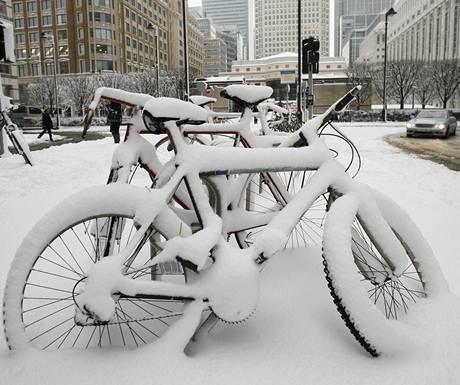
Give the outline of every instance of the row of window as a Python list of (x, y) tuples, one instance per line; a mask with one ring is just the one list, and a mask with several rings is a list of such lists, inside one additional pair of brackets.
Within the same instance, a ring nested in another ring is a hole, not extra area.
[[(37, 11), (37, 1), (28, 1), (26, 4), (26, 8), (28, 13), (38, 12)], [(23, 3), (14, 3), (13, 6), (14, 13), (17, 14), (23, 13), (24, 10)], [(41, 3), (41, 9), (44, 10), (51, 10), (52, 4), (52, 0), (42, 0)], [(66, 7), (66, 0), (54, 0), (55, 8), (58, 9), (65, 9)]]
[[(56, 17), (56, 24), (60, 25), (68, 23), (67, 22), (67, 15), (65, 14), (57, 14)], [(15, 18), (14, 21), (14, 27), (17, 29), (26, 27), (25, 26), (25, 19), (23, 18)], [(42, 16), (42, 25), (44, 26), (48, 26), (53, 24), (52, 16), (50, 15), (46, 15)], [(32, 17), (28, 17), (28, 26), (31, 27), (37, 27), (38, 25), (38, 18), (35, 16), (30, 16)]]
[[(38, 43), (40, 40), (40, 34), (37, 30), (33, 32), (29, 32), (28, 34), (29, 38), (29, 43)], [(17, 45), (24, 44), (25, 44), (25, 34), (23, 33), (19, 33), (15, 34), (15, 41)], [(58, 40), (66, 40), (67, 38), (67, 30), (58, 30), (57, 32)], [(49, 32), (43, 32), (46, 33), (51, 33), (51, 31), (47, 31)]]
[[(17, 66), (18, 70), (18, 76), (21, 77), (34, 76), (38, 76), (42, 75), (41, 70), (41, 63), (33, 63), (31, 64), (20, 64)], [(58, 70), (60, 74), (69, 74), (69, 61), (59, 61), (58, 64)], [(54, 62), (47, 62), (43, 64), (45, 69), (44, 74), (46, 75), (50, 75), (54, 74)]]

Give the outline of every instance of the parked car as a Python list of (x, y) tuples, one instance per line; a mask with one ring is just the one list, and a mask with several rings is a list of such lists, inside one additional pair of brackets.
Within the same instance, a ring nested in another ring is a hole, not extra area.
[(406, 131), (407, 137), (416, 136), (427, 136), (447, 138), (451, 135), (456, 135), (457, 120), (456, 119), (449, 110), (421, 110), (418, 114), (409, 121), (406, 126)]
[(11, 117), (12, 121), (18, 125), (21, 129), (36, 129), (41, 127), (41, 116), (42, 110), (38, 107), (23, 105), (19, 105), (11, 111)]

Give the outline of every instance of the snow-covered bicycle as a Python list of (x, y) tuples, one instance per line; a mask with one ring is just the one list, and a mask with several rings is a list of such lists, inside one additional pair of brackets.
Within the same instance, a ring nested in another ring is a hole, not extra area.
[[(138, 346), (161, 337), (162, 342), (183, 350), (201, 323), (203, 311), (209, 311), (220, 319), (230, 323), (243, 321), (255, 311), (259, 296), (258, 279), (260, 269), (285, 243), (292, 229), (317, 198), (329, 190), (329, 196), (323, 243), (323, 256), (327, 282), (336, 305), (347, 326), (362, 346), (372, 355), (392, 350), (396, 335), (401, 343), (406, 330), (400, 320), (410, 308), (427, 296), (436, 296), (447, 287), (429, 246), (408, 216), (390, 199), (349, 177), (317, 134), (333, 112), (342, 110), (353, 98), (352, 90), (323, 114), (311, 120), (295, 133), (284, 138), (276, 148), (215, 147), (191, 145), (184, 138), (181, 128), (196, 124), (197, 129), (207, 118), (206, 111), (189, 103), (167, 98), (149, 99), (136, 116), (149, 129), (156, 132), (166, 131), (174, 148), (175, 156), (156, 177), (156, 186), (151, 190), (121, 183), (87, 189), (68, 198), (40, 220), (20, 246), (8, 276), (4, 300), (4, 318), (5, 334), (10, 348), (17, 349), (33, 346), (43, 349), (98, 346)], [(234, 179), (232, 175), (307, 170), (317, 170), (304, 187), (283, 207), (271, 213), (246, 213), (238, 204), (243, 198), (232, 193), (242, 191), (237, 183), (246, 183), (243, 178)], [(269, 222), (250, 247), (241, 249), (228, 242), (227, 233)], [(229, 96), (251, 106), (263, 96), (254, 89), (250, 94), (244, 86), (229, 89)], [(173, 203), (173, 198), (183, 182), (189, 195), (193, 214), (188, 222), (184, 209)], [(181, 264), (181, 272), (157, 267), (177, 261)]]
[[(0, 104), (1, 108), (0, 119), (0, 135), (2, 135), (2, 131), (5, 130), (7, 136), (11, 142), (17, 153), (23, 157), (25, 162), (31, 166), (35, 165), (34, 164), (30, 149), (21, 131), (14, 122), (13, 123), (9, 115), (9, 111), (15, 107), (10, 103), (11, 98), (3, 96), (3, 91), (0, 91)], [(0, 86), (1, 88), (1, 81)]]
[[(273, 132), (269, 127), (267, 117), (268, 111), (275, 111), (280, 114), (288, 114), (286, 109), (265, 101), (271, 95), (272, 89), (268, 87), (244, 86), (246, 92), (256, 88), (259, 92), (263, 90), (263, 94), (256, 104), (249, 105), (238, 100), (233, 101), (243, 109), (243, 114), (214, 112), (208, 108), (208, 104), (215, 102), (215, 99), (202, 96), (191, 96), (192, 100), (195, 104), (205, 108), (208, 116), (207, 124), (197, 126), (184, 126), (181, 131), (185, 139), (192, 143), (213, 146), (241, 146), (247, 148), (271, 148), (279, 145), (283, 139), (280, 133)], [(120, 182), (127, 183), (139, 180), (145, 184), (145, 178), (136, 178), (138, 169), (144, 169), (153, 181), (172, 156), (172, 146), (167, 135), (156, 142), (155, 147), (139, 133), (146, 131), (143, 124), (128, 123), (125, 141), (116, 148), (113, 154), (108, 183)], [(246, 210), (258, 213), (273, 211), (276, 206), (282, 207), (307, 183), (314, 171), (301, 171), (270, 173), (259, 173), (243, 176), (247, 183), (240, 183), (239, 186), (244, 189), (245, 201), (239, 203)], [(318, 199), (293, 230), (286, 245), (293, 248), (321, 244), (327, 193)], [(147, 95), (140, 96), (120, 90), (108, 88), (99, 88), (89, 108), (90, 115), (86, 120), (87, 127), (91, 122), (91, 114), (97, 107), (101, 99), (113, 101), (137, 108), (142, 108), (147, 100), (154, 99)], [(255, 229), (236, 232), (235, 236), (240, 246), (245, 247), (253, 242), (253, 238), (261, 231), (262, 225)], [(173, 198), (185, 209), (190, 209), (192, 205), (186, 189), (182, 184)], [(254, 116), (260, 120), (259, 132), (255, 134), (251, 123)], [(233, 118), (232, 122), (213, 124), (212, 119), (217, 118)], [(223, 97), (228, 97), (226, 88), (223, 93)]]

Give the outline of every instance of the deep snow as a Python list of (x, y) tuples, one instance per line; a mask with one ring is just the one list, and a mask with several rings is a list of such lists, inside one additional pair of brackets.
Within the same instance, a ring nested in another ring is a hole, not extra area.
[[(190, 347), (189, 356), (166, 353), (156, 343), (135, 351), (96, 350), (85, 351), (9, 353), (2, 338), (0, 345), (0, 382), (5, 384), (112, 383), (215, 384), (388, 384), (458, 384), (460, 380), (458, 361), (460, 357), (460, 300), (455, 296), (435, 301), (427, 301), (408, 320), (418, 338), (418, 344), (402, 347), (398, 354), (372, 359), (359, 346), (344, 327), (328, 293), (322, 269), (319, 247), (305, 250), (289, 251), (277, 255), (261, 275), (261, 299), (256, 314), (239, 326), (219, 324)], [(453, 292), (460, 296), (460, 174), (437, 164), (405, 154), (382, 141), (384, 135), (402, 131), (404, 127), (365, 124), (353, 125), (340, 125), (354, 141), (364, 161), (358, 179), (390, 195), (404, 207), (419, 226), (433, 248)], [(29, 168), (18, 155), (0, 159), (0, 247), (3, 265), (0, 271), (0, 296), (3, 290), (9, 264), (21, 240), (37, 219), (64, 197), (85, 187), (106, 182), (114, 146), (111, 137), (103, 140), (64, 145), (33, 152), (37, 166)]]

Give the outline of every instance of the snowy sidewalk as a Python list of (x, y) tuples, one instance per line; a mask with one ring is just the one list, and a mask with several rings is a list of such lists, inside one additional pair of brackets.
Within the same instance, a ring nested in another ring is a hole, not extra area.
[[(218, 324), (211, 333), (192, 345), (189, 356), (166, 354), (153, 344), (135, 351), (102, 350), (82, 351), (8, 353), (4, 340), (0, 334), (0, 371), (2, 384), (94, 384), (102, 382), (109, 384), (248, 384), (328, 385), (332, 384), (453, 385), (460, 383), (458, 364), (460, 357), (460, 300), (456, 297), (434, 302), (429, 301), (408, 319), (419, 340), (412, 346), (401, 346), (401, 353), (372, 359), (357, 344), (344, 326), (332, 302), (322, 270), (320, 247), (280, 253), (265, 269), (261, 278), (261, 301), (254, 316), (241, 325)], [(460, 296), (460, 243), (457, 236), (460, 225), (460, 172), (454, 172), (443, 166), (408, 155), (384, 142), (383, 136), (401, 131), (401, 127), (363, 125), (343, 125), (344, 131), (356, 144), (364, 161), (358, 179), (390, 195), (404, 207), (419, 226), (434, 250), (453, 292)], [(37, 166), (29, 168), (18, 155), (0, 160), (0, 245), (3, 267), (0, 271), (0, 295), (2, 295), (7, 272), (15, 251), (26, 233), (39, 218), (59, 201), (72, 193), (89, 186), (106, 184), (112, 153), (115, 147), (111, 138), (56, 146), (33, 153)]]

